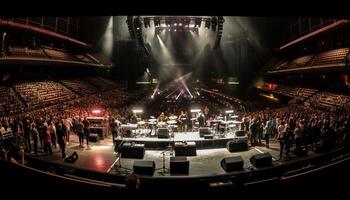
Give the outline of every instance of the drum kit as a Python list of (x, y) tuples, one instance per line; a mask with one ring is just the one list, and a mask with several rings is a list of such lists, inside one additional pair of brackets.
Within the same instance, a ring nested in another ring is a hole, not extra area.
[[(158, 128), (168, 128), (172, 135), (177, 131), (179, 127), (178, 122), (178, 116), (173, 115), (169, 117), (167, 121), (159, 121), (155, 118), (151, 116), (149, 119), (145, 120), (139, 121), (135, 124), (127, 123), (129, 124), (122, 124), (121, 127), (124, 131), (126, 130), (130, 130), (129, 133), (134, 132), (138, 136), (155, 136)], [(228, 116), (228, 120), (222, 116), (219, 116), (214, 119), (209, 119), (206, 123), (215, 133), (223, 136), (227, 133), (235, 131), (240, 129), (241, 122), (237, 120), (239, 119), (237, 115)], [(199, 128), (199, 123), (197, 117), (194, 117), (189, 120), (192, 122), (193, 131), (197, 129), (195, 128)]]

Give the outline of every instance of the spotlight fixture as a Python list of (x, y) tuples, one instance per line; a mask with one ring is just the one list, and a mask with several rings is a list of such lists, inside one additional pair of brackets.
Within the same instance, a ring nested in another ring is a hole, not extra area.
[(210, 28), (210, 23), (211, 25), (210, 19), (206, 19), (205, 22), (205, 28), (208, 29)]
[(198, 113), (202, 110), (198, 109), (191, 109), (190, 112), (193, 113)]
[(146, 28), (151, 27), (150, 22), (150, 18), (146, 17), (145, 19), (144, 17), (144, 27)]
[(199, 27), (200, 29), (202, 20), (201, 18), (196, 18), (195, 21), (195, 27)]
[(226, 110), (225, 113), (227, 114), (231, 114), (235, 111), (231, 110)]
[(131, 111), (134, 113), (142, 113), (144, 111), (141, 109), (135, 109)]
[(212, 30), (215, 31), (216, 31), (216, 28), (218, 24), (218, 20), (217, 17), (212, 17), (211, 23), (212, 25)]
[(154, 23), (155, 27), (159, 27), (160, 25), (160, 19), (161, 18), (158, 17), (154, 18)]

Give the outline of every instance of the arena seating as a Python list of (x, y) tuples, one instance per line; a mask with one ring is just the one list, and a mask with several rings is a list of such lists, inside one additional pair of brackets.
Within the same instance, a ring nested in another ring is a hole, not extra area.
[(75, 57), (84, 62), (92, 64), (101, 64), (99, 63), (98, 63), (96, 59), (92, 59), (90, 56), (92, 55), (85, 54), (87, 55), (80, 54), (76, 54)]
[(10, 56), (21, 57), (36, 57), (47, 58), (47, 56), (43, 50), (41, 49), (31, 49), (27, 47), (18, 47), (10, 46), (9, 48)]
[(341, 108), (350, 102), (350, 96), (343, 95), (341, 94), (337, 94), (326, 92), (321, 92), (317, 94), (310, 99), (310, 102), (318, 104), (321, 106), (332, 110), (332, 108)]
[(324, 52), (317, 55), (313, 58), (312, 62), (310, 62), (309, 66), (313, 66), (329, 64), (335, 64), (344, 63), (345, 59), (344, 59), (348, 52), (349, 52), (349, 48), (340, 48), (342, 49), (337, 49)]
[(75, 79), (77, 80), (62, 80), (61, 82), (70, 89), (75, 92), (79, 94), (80, 95), (86, 95), (95, 93), (99, 90), (97, 88), (90, 84), (82, 80), (81, 80)]
[(57, 50), (53, 49), (44, 48), (44, 50), (48, 55), (50, 58), (60, 60), (79, 61), (80, 61), (80, 60), (67, 52)]
[(0, 113), (3, 114), (12, 114), (20, 112), (24, 111), (23, 110), (23, 104), (15, 93), (12, 88), (4, 86), (0, 86)]
[(18, 83), (13, 86), (17, 92), (26, 103), (29, 107), (34, 108), (51, 105), (57, 103), (78, 97), (62, 85), (60, 83), (51, 81), (40, 81), (38, 82), (30, 82)]
[(291, 61), (275, 58), (273, 58), (267, 63), (266, 68), (270, 71), (277, 71), (287, 69), (295, 69), (303, 67), (315, 67), (325, 65), (331, 65), (344, 64), (346, 55), (349, 53), (349, 48), (338, 48), (340, 49), (335, 49), (322, 52), (318, 54), (312, 55), (307, 55), (295, 58), (296, 59), (290, 60)]
[(85, 80), (92, 84), (96, 86), (101, 89), (112, 88), (120, 88), (121, 86), (117, 83), (113, 81), (100, 77), (90, 77)]

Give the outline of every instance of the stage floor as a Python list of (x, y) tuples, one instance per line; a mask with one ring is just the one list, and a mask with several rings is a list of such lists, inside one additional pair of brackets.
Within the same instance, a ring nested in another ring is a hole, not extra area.
[[(122, 167), (128, 169), (122, 169), (118, 167), (119, 161), (117, 155), (114, 151), (112, 140), (110, 137), (103, 140), (98, 143), (92, 143), (89, 150), (86, 146), (83, 148), (79, 148), (78, 139), (75, 135), (73, 135), (70, 142), (67, 147), (67, 155), (69, 155), (75, 151), (79, 154), (79, 158), (74, 164), (65, 163), (61, 156), (58, 148), (52, 150), (55, 152), (51, 155), (47, 156), (40, 153), (37, 158), (70, 167), (85, 169), (106, 173), (121, 175), (126, 175), (131, 174), (134, 160), (147, 160), (154, 161), (157, 168), (163, 168), (163, 158), (162, 154), (163, 150), (146, 150), (143, 159), (134, 159), (122, 158), (120, 161)], [(225, 174), (225, 172), (221, 167), (220, 162), (225, 157), (237, 156), (241, 155), (244, 161), (244, 170), (249, 170), (252, 166), (249, 160), (252, 155), (268, 152), (273, 156), (273, 165), (278, 165), (283, 162), (298, 157), (291, 153), (289, 159), (278, 160), (279, 156), (279, 143), (271, 139), (270, 144), (270, 148), (267, 148), (262, 145), (260, 146), (250, 147), (248, 151), (231, 153), (226, 148), (208, 149), (197, 149), (197, 156), (187, 157), (190, 162), (189, 176), (203, 176)], [(177, 176), (175, 175), (171, 175), (168, 172), (164, 173), (162, 169), (158, 169), (154, 174), (154, 176)], [(165, 159), (165, 167), (169, 169), (170, 152), (167, 152)], [(313, 154), (310, 150), (309, 155)], [(29, 155), (33, 156), (35, 155), (31, 154)]]
[[(168, 138), (156, 138), (158, 137), (154, 134), (153, 134), (150, 136), (145, 136), (145, 134), (142, 134), (146, 132), (142, 131), (141, 134), (139, 134), (135, 134), (135, 137), (121, 137), (119, 136), (116, 138), (122, 140), (120, 139), (135, 141), (155, 141), (155, 139), (158, 141), (176, 141), (174, 142), (181, 141), (197, 141), (204, 140), (204, 138), (201, 138), (198, 131), (194, 132), (176, 132), (172, 133), (173, 135), (173, 137), (166, 139)], [(212, 139), (232, 139), (235, 137), (234, 133), (230, 132), (232, 133), (226, 133), (225, 135), (221, 134), (214, 134), (214, 138)]]

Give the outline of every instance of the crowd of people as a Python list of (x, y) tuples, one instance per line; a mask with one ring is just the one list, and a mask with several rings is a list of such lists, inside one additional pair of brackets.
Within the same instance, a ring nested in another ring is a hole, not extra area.
[[(258, 111), (246, 112), (255, 109), (245, 105), (243, 110), (235, 99), (236, 104), (228, 104), (229, 98), (224, 100), (218, 95), (204, 92), (194, 98), (181, 98), (177, 101), (171, 102), (161, 99), (150, 99), (148, 91), (135, 92), (115, 91), (107, 91), (95, 94), (70, 101), (57, 105), (9, 117), (1, 117), (1, 132), (11, 130), (15, 139), (15, 149), (19, 150), (22, 146), (26, 152), (37, 154), (40, 148), (46, 155), (53, 152), (52, 148), (59, 147), (62, 157), (66, 157), (66, 146), (71, 134), (76, 134), (79, 139), (79, 146), (84, 148), (84, 138), (88, 148), (89, 125), (89, 121), (85, 118), (92, 115), (91, 110), (98, 108), (102, 110), (101, 116), (107, 118), (104, 122), (107, 132), (114, 132), (113, 137), (119, 131), (111, 124), (116, 120), (122, 123), (130, 122), (133, 116), (132, 109), (138, 105), (143, 105), (146, 109), (147, 116), (153, 115), (157, 117), (163, 113), (169, 116), (173, 115), (186, 116), (190, 128), (192, 113), (189, 112), (190, 106), (197, 105), (206, 106), (201, 109), (202, 120), (200, 126), (207, 126), (207, 120), (213, 119), (217, 116), (224, 116), (224, 110), (231, 109), (240, 116), (243, 122), (241, 127), (248, 135), (251, 146), (264, 144), (268, 148), (272, 139), (280, 142), (280, 158), (282, 159), (284, 154), (288, 155), (295, 145), (296, 153), (301, 153), (311, 149), (317, 151), (326, 151), (344, 143), (344, 137), (349, 130), (350, 122), (350, 117), (347, 113), (339, 114), (317, 109), (309, 106), (292, 104), (285, 106), (278, 104)], [(122, 98), (116, 98), (114, 94), (119, 94)], [(185, 131), (185, 126), (181, 128)]]
[(274, 109), (268, 109), (260, 111), (247, 113), (243, 115), (243, 128), (249, 135), (251, 145), (261, 144), (264, 138), (266, 147), (269, 147), (269, 140), (272, 138), (279, 141), (280, 145), (280, 159), (284, 158), (284, 153), (287, 157), (292, 147), (295, 146), (295, 153), (299, 154), (307, 153), (308, 150), (313, 150), (317, 152), (323, 152), (328, 151), (338, 146), (344, 145), (344, 143), (348, 144), (348, 135), (350, 131), (350, 115), (346, 114), (339, 115), (330, 112), (326, 112), (314, 108), (301, 105), (291, 104), (282, 108)]
[[(114, 91), (114, 93), (110, 91), (105, 91), (100, 93), (65, 102), (60, 104), (40, 109), (11, 116), (4, 116), (0, 118), (0, 136), (7, 131), (11, 131), (13, 136), (12, 142), (5, 144), (0, 140), (0, 148), (9, 153), (15, 158), (19, 158), (19, 152), (21, 148), (26, 152), (36, 155), (41, 152), (48, 155), (53, 153), (53, 149), (59, 148), (63, 158), (66, 158), (66, 146), (70, 139), (70, 135), (75, 134), (79, 137), (79, 146), (83, 148), (86, 139), (86, 147), (89, 148), (89, 131), (90, 124), (86, 117), (94, 115), (91, 111), (98, 108), (103, 111), (98, 115), (106, 118), (104, 122), (107, 132), (109, 132), (110, 124), (110, 119), (118, 119), (122, 121), (125, 118), (132, 115), (131, 108), (134, 105), (143, 102), (146, 97), (142, 92), (136, 92)], [(122, 95), (122, 98), (117, 98), (118, 95)]]

